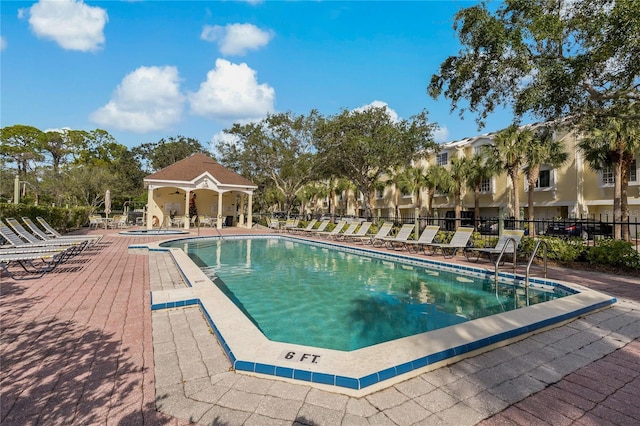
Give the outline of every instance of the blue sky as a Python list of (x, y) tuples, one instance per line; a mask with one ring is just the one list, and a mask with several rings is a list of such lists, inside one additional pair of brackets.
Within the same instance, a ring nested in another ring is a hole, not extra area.
[(1, 1), (0, 45), (0, 126), (26, 124), (45, 130), (65, 128), (88, 130), (105, 129), (120, 143), (130, 147), (178, 135), (196, 138), (204, 145), (223, 137), (222, 131), (235, 123), (262, 119), (269, 113), (290, 111), (296, 114), (308, 114), (313, 108), (328, 116), (369, 105), (387, 105), (391, 113), (406, 119), (426, 109), (432, 122), (439, 124), (436, 141), (445, 142), (504, 128), (512, 122), (511, 114), (501, 111), (488, 118), (486, 127), (478, 131), (474, 115), (466, 114), (463, 121), (444, 98), (433, 100), (425, 92), (430, 78), (445, 58), (458, 52), (459, 46), (452, 27), (454, 12), (475, 3), (467, 1), (313, 1), (106, 1), (46, 0), (26, 2)]

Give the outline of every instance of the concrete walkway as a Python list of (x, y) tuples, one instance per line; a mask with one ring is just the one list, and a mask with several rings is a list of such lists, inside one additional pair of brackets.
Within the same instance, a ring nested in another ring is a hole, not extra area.
[(640, 284), (637, 279), (555, 269), (550, 273), (617, 296), (620, 303), (604, 311), (582, 317), (566, 325), (403, 382), (359, 399), (298, 384), (247, 376), (229, 371), (231, 366), (197, 308), (150, 312), (150, 290), (180, 286), (182, 279), (167, 254), (129, 252), (127, 246), (159, 239), (150, 237), (125, 237), (110, 229), (100, 245), (38, 280), (14, 281), (2, 276), (0, 300), (1, 350), (0, 423), (4, 425), (47, 424), (146, 424), (283, 425), (302, 424), (315, 425), (510, 424), (640, 425)]

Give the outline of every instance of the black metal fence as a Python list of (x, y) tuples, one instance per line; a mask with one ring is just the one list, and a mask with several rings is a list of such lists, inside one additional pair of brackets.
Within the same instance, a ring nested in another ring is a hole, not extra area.
[[(615, 226), (628, 229), (629, 241), (640, 249), (640, 221), (636, 218), (629, 218), (621, 223), (606, 215), (560, 219), (537, 219), (530, 221), (526, 219), (518, 220), (511, 218), (500, 219), (496, 217), (480, 218), (476, 221), (467, 211), (459, 221), (460, 226), (473, 226), (482, 235), (488, 237), (498, 235), (501, 229), (525, 229), (525, 235), (536, 236), (551, 236), (563, 238), (581, 238), (588, 244), (593, 244), (600, 239), (613, 238)], [(337, 216), (323, 215), (290, 215), (289, 217), (303, 220), (318, 219), (329, 219), (335, 222), (341, 219), (349, 221), (370, 221), (377, 222), (388, 221), (392, 222), (397, 226), (408, 223), (416, 223), (416, 217), (409, 215), (398, 217), (379, 216), (371, 217)], [(420, 230), (429, 225), (439, 225), (442, 230), (452, 231), (457, 228), (456, 218), (450, 217), (418, 217)], [(254, 215), (254, 219), (266, 221), (274, 216), (270, 214)], [(286, 216), (279, 218), (285, 220)]]

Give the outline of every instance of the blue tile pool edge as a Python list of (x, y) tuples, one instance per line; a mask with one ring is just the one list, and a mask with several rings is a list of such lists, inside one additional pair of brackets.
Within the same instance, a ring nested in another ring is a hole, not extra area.
[(213, 320), (200, 300), (196, 299), (167, 303), (150, 304), (152, 311), (198, 305), (202, 313), (235, 370), (314, 383), (339, 387), (355, 390), (360, 390), (384, 381), (446, 360), (458, 356), (556, 324), (578, 317), (592, 311), (604, 308), (617, 302), (615, 297), (608, 300), (584, 307), (578, 310), (548, 318), (534, 323), (468, 343), (434, 353), (358, 378), (344, 376), (298, 369), (237, 359)]

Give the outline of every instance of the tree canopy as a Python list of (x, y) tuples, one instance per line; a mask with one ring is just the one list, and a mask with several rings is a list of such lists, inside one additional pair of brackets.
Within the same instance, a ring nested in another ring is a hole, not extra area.
[(299, 194), (314, 177), (313, 173), (312, 136), (317, 114), (314, 110), (308, 115), (295, 116), (291, 113), (281, 113), (270, 115), (262, 121), (248, 124), (235, 124), (224, 132), (235, 137), (233, 141), (222, 141), (216, 147), (221, 156), (220, 161), (264, 188), (268, 185), (273, 185), (284, 204), (284, 210), (289, 212)]
[(454, 28), (463, 47), (458, 54), (447, 58), (440, 66), (439, 71), (432, 76), (427, 91), (433, 98), (443, 95), (451, 101), (451, 110), (459, 109), (461, 115), (467, 109), (477, 114), (478, 125), (482, 127), (487, 116), (499, 106), (511, 107), (517, 119), (528, 113), (546, 120), (570, 115), (576, 119), (594, 115), (615, 116), (626, 119), (639, 118), (629, 107), (640, 99), (640, 2), (633, 0), (608, 0), (586, 1), (560, 0), (504, 0), (496, 9), (484, 3), (460, 10), (454, 17)]
[(394, 168), (410, 166), (412, 161), (422, 153), (426, 155), (426, 150), (438, 148), (431, 135), (436, 125), (428, 123), (426, 110), (408, 120), (393, 121), (385, 106), (352, 111), (345, 110), (340, 114), (319, 120), (314, 137), (317, 154), (317, 164), (320, 174), (326, 176), (340, 176), (349, 179), (363, 195), (365, 216), (370, 216), (376, 183), (384, 173), (390, 173)]

